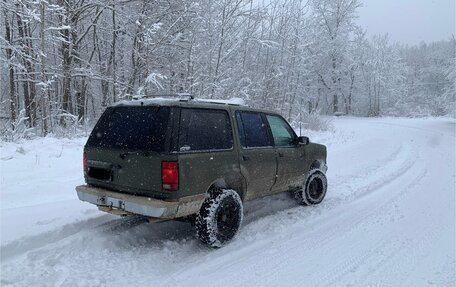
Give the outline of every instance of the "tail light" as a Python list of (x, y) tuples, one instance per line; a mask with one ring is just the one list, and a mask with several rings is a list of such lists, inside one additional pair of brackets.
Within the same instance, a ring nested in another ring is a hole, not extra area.
[(178, 163), (174, 161), (169, 162), (165, 161), (163, 161), (161, 165), (162, 185), (162, 189), (165, 190), (169, 190), (173, 191), (178, 189), (179, 177)]
[(83, 155), (83, 167), (84, 175), (87, 175), (88, 168), (87, 167), (87, 159), (86, 152), (84, 152)]

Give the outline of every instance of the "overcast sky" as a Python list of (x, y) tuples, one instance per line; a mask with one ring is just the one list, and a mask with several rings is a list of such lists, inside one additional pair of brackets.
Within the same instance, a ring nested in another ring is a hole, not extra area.
[(392, 42), (398, 42), (406, 44), (417, 44), (423, 41), (429, 42), (449, 39), (455, 32), (455, 27), (456, 23), (455, 16), (455, 0), (361, 0), (363, 6), (359, 10), (359, 23), (367, 32), (369, 36), (376, 34), (381, 34), (388, 33)]

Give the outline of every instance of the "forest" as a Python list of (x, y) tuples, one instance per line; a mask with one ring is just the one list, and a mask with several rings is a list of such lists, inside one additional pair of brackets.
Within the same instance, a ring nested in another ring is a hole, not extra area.
[(431, 116), (455, 116), (455, 53), (456, 41), (454, 37), (437, 42), (408, 45), (392, 43), (387, 35), (367, 36), (366, 30), (357, 23), (358, 12), (363, 2), (356, 0), (282, 0), (278, 1), (222, 0), (169, 1), (161, 0), (1, 0), (0, 5), (0, 67), (0, 138), (7, 141), (31, 136), (72, 135), (82, 128), (92, 126), (106, 107), (115, 102), (143, 96), (188, 93), (198, 98), (225, 99), (236, 97), (244, 99), (250, 106), (277, 111), (292, 122), (303, 116), (309, 120), (324, 115), (351, 115), (367, 117), (390, 116), (420, 117)]

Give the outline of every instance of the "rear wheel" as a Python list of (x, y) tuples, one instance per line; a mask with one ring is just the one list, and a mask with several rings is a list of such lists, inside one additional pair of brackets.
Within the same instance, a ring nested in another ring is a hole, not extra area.
[(295, 197), (301, 204), (308, 205), (314, 205), (318, 204), (322, 202), (326, 194), (327, 186), (327, 179), (324, 173), (321, 170), (316, 169), (309, 171), (309, 174), (303, 187), (295, 191)]
[(220, 247), (225, 243), (231, 240), (236, 234), (240, 227), (243, 216), (243, 209), (242, 202), (237, 192), (231, 189), (214, 189), (209, 194), (209, 195), (204, 202), (199, 213), (196, 217), (195, 224), (198, 238), (208, 246), (216, 248)]

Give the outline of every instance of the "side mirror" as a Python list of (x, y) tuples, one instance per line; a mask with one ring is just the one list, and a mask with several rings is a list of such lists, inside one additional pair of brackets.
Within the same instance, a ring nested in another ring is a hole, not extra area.
[(296, 141), (297, 141), (297, 144), (302, 145), (308, 145), (309, 143), (309, 138), (305, 136), (299, 136)]

